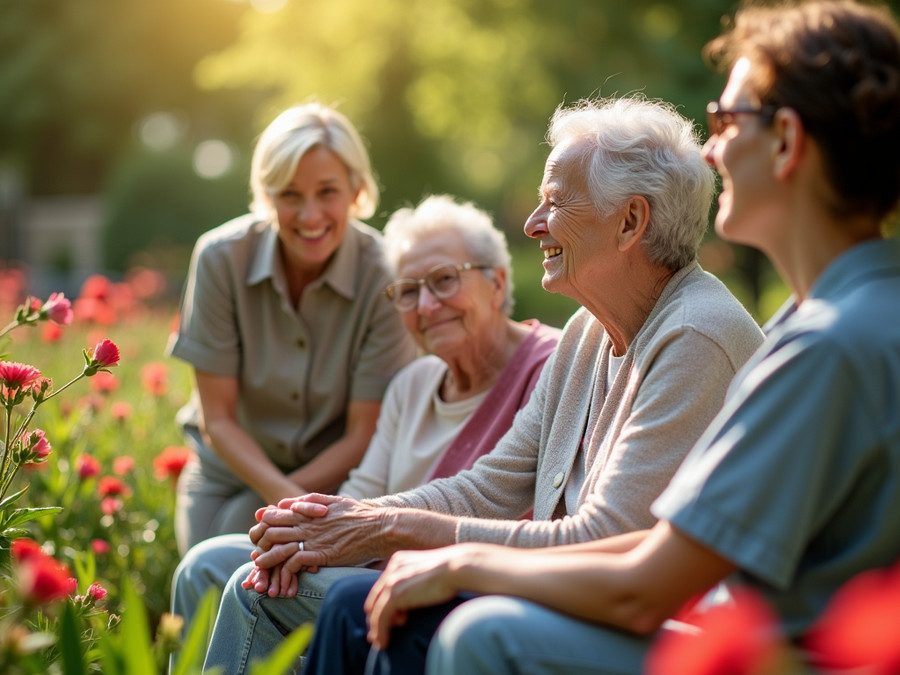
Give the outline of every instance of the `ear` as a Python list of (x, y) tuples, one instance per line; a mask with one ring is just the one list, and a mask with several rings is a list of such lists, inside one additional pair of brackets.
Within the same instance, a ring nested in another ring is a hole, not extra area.
[(772, 124), (774, 135), (772, 149), (773, 171), (775, 178), (783, 180), (792, 174), (796, 169), (804, 153), (805, 141), (805, 130), (801, 119), (797, 112), (790, 108), (782, 108), (776, 111)]
[(498, 309), (502, 305), (506, 298), (507, 276), (507, 271), (502, 268), (494, 268), (493, 277), (488, 280), (493, 282), (495, 290), (494, 295), (494, 301)]
[(618, 247), (620, 251), (628, 250), (642, 239), (648, 225), (650, 216), (650, 208), (649, 203), (645, 197), (640, 195), (634, 195), (629, 198), (624, 207), (617, 234)]

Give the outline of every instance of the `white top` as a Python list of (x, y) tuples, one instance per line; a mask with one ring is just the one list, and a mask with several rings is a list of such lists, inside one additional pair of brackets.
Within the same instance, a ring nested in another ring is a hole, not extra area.
[(353, 470), (338, 492), (357, 499), (371, 498), (404, 491), (420, 485), (431, 469), (487, 395), (488, 390), (461, 401), (447, 402), (440, 398), (439, 389), (447, 370), (446, 364), (439, 357), (428, 355), (415, 360), (400, 371), (391, 382), (385, 395), (375, 434), (359, 467)]

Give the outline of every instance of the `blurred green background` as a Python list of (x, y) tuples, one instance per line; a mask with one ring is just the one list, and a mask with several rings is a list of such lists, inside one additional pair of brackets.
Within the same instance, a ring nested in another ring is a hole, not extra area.
[[(450, 192), (487, 208), (507, 233), (514, 251), (518, 317), (536, 316), (561, 326), (575, 305), (540, 290), (540, 256), (520, 230), (535, 202), (547, 148), (543, 141), (548, 118), (558, 104), (588, 96), (639, 93), (672, 101), (686, 115), (701, 123), (706, 102), (718, 96), (724, 77), (705, 68), (699, 51), (737, 4), (724, 0), (216, 0), (0, 0), (0, 199), (7, 230), (13, 227), (12, 185), (23, 202), (55, 196), (97, 195), (102, 205), (100, 271), (114, 274), (134, 265), (148, 265), (165, 270), (178, 294), (192, 243), (200, 233), (246, 210), (248, 161), (256, 135), (282, 107), (315, 98), (337, 106), (352, 118), (366, 137), (384, 193), (379, 212), (370, 222), (380, 227), (390, 212), (434, 192)], [(711, 234), (701, 262), (725, 280), (759, 319), (767, 318), (786, 294), (758, 253), (717, 242)], [(0, 259), (13, 264), (15, 239), (8, 232)], [(51, 263), (66, 272), (65, 254)]]

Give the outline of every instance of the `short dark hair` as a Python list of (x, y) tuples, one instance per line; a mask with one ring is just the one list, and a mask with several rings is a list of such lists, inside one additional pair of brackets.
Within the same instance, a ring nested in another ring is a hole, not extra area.
[(887, 7), (844, 0), (815, 0), (804, 3), (790, 2), (772, 6), (747, 4), (738, 11), (731, 27), (704, 47), (704, 55), (716, 66), (727, 70), (741, 57), (747, 57), (753, 65), (749, 83), (763, 104), (794, 109), (824, 155), (825, 168), (833, 190), (831, 209), (836, 215), (870, 214), (883, 219), (897, 206), (900, 186), (900, 28)]

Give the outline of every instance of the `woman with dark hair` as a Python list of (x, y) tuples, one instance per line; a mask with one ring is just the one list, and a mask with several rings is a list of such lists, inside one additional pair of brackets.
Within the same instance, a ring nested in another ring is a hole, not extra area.
[[(365, 635), (403, 673), (425, 669), (430, 673), (641, 673), (653, 635), (686, 601), (731, 575), (761, 593), (775, 610), (788, 639), (801, 642), (838, 588), (859, 572), (892, 564), (900, 558), (900, 342), (900, 242), (883, 238), (884, 220), (897, 205), (900, 176), (900, 30), (887, 9), (841, 0), (741, 10), (732, 29), (709, 44), (707, 53), (731, 72), (721, 98), (708, 106), (711, 135), (704, 153), (724, 181), (715, 227), (722, 237), (763, 250), (794, 294), (769, 324), (767, 341), (735, 378), (724, 406), (652, 509), (660, 521), (651, 529), (597, 541), (536, 551), (475, 543), (395, 554), (363, 604), (368, 587), (352, 581), (335, 586), (324, 603), (309, 660), (320, 669), (331, 658), (365, 648)], [(463, 592), (491, 594), (440, 608), (422, 609), (450, 600)]]

